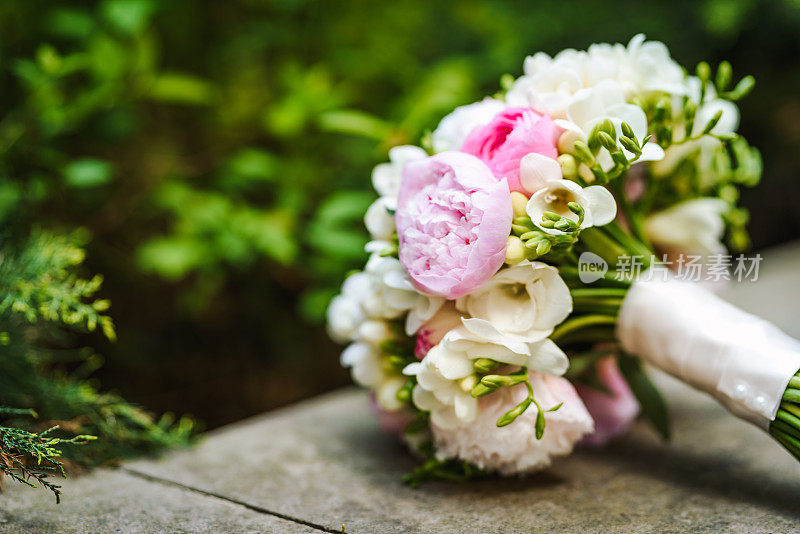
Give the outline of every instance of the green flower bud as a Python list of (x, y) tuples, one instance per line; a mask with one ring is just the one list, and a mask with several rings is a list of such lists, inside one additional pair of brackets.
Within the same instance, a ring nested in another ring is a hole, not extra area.
[(527, 217), (526, 208), (528, 201), (528, 197), (521, 193), (516, 191), (510, 193), (511, 198), (512, 206), (514, 217)]
[(575, 153), (575, 157), (579, 159), (580, 161), (589, 165), (594, 164), (594, 156), (588, 146), (584, 142), (580, 141), (576, 141), (574, 145)]
[(712, 118), (706, 125), (703, 131), (703, 135), (709, 134), (718, 123), (721, 118), (723, 113), (723, 109), (719, 109)]
[(510, 236), (507, 240), (506, 255), (505, 262), (510, 265), (513, 265), (520, 262), (525, 259), (525, 247), (523, 241), (518, 237), (514, 236)]
[(487, 373), (498, 366), (500, 364), (496, 361), (488, 358), (478, 358), (473, 361), (473, 367), (476, 372), (481, 373)]
[(563, 154), (558, 156), (557, 160), (560, 164), (563, 177), (567, 179), (574, 179), (577, 175), (577, 163), (575, 159), (572, 155), (568, 154)]
[(717, 90), (721, 92), (725, 90), (729, 84), (731, 80), (732, 74), (732, 69), (731, 64), (727, 61), (722, 61), (719, 66), (717, 71), (716, 82)]

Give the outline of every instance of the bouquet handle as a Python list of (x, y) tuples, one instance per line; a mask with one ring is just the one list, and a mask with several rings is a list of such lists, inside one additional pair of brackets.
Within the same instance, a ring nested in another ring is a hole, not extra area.
[(633, 283), (621, 306), (617, 326), (617, 335), (623, 349), (717, 399), (735, 415), (769, 431), (790, 381), (800, 367), (800, 343), (769, 322), (743, 311), (713, 294), (698, 284), (675, 279), (665, 272), (656, 272)]

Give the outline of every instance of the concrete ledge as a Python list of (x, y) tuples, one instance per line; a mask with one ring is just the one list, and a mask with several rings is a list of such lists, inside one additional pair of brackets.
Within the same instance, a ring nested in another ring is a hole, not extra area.
[[(797, 532), (800, 528), (800, 465), (760, 430), (736, 419), (710, 399), (665, 376), (656, 377), (669, 399), (674, 425), (673, 443), (663, 443), (645, 424), (637, 424), (625, 437), (604, 450), (580, 450), (539, 475), (524, 479), (495, 478), (458, 485), (431, 483), (413, 491), (399, 479), (415, 462), (396, 439), (381, 433), (369, 410), (365, 393), (354, 389), (342, 390), (212, 432), (195, 449), (175, 452), (162, 459), (131, 462), (116, 471), (102, 470), (66, 483), (64, 503), (57, 508), (48, 493), (14, 486), (0, 498), (0, 532), (147, 532), (158, 531), (183, 532), (337, 532), (362, 533), (399, 532), (659, 532)], [(800, 248), (797, 244), (765, 254), (760, 282), (734, 285), (728, 293), (733, 302), (773, 321), (800, 338)]]

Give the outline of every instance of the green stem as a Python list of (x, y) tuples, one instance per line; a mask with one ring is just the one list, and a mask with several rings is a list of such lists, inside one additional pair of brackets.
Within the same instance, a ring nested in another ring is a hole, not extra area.
[(592, 227), (582, 231), (580, 235), (581, 243), (590, 251), (596, 254), (606, 261), (610, 267), (616, 266), (620, 256), (630, 256), (631, 254), (618, 243), (603, 232), (600, 228)]
[[(605, 273), (598, 281), (597, 283), (603, 283), (610, 286), (627, 290), (631, 285), (631, 280), (617, 278), (613, 273)], [(579, 280), (580, 278), (578, 268), (573, 266), (560, 266), (559, 271), (562, 277), (574, 280)]]
[(578, 288), (569, 290), (573, 298), (573, 299), (588, 298), (604, 298), (602, 297), (618, 298), (623, 299), (627, 293), (627, 289), (617, 288), (597, 288), (591, 287), (589, 288)]
[(629, 255), (641, 256), (643, 262), (649, 266), (653, 253), (650, 247), (645, 244), (642, 240), (635, 237), (626, 232), (619, 224), (616, 220), (602, 227), (604, 231), (608, 233), (612, 238), (616, 240), (624, 247), (628, 250)]
[(617, 321), (616, 317), (604, 314), (592, 314), (590, 315), (585, 315), (569, 319), (556, 328), (550, 337), (553, 341), (557, 342), (566, 335), (588, 327), (592, 327), (606, 325), (615, 325)]
[(614, 328), (606, 326), (607, 327), (599, 327), (587, 328), (565, 335), (560, 339), (560, 343), (565, 346), (570, 344), (587, 342), (594, 343), (603, 341), (608, 342), (616, 342), (617, 340)]
[(616, 184), (612, 186), (617, 194), (616, 196), (624, 216), (629, 223), (633, 234), (636, 238), (644, 244), (649, 247), (649, 242), (643, 228), (640, 213), (635, 210), (624, 192), (624, 179), (613, 183)]

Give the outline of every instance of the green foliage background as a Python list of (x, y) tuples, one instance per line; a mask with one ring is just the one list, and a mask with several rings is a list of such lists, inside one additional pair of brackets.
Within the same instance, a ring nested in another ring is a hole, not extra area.
[(272, 1), (105, 0), (100, 2), (8, 0), (0, 4), (0, 226), (38, 226), (62, 234), (78, 231), (87, 248), (87, 271), (105, 275), (102, 296), (111, 300), (119, 340), (112, 345), (94, 334), (79, 338), (107, 357), (105, 368), (93, 375), (112, 388), (158, 411), (194, 412), (213, 426), (344, 383), (347, 375), (338, 368), (337, 351), (319, 325), (326, 304), (345, 272), (363, 262), (361, 216), (371, 200), (369, 173), (392, 145), (414, 142), (452, 108), (496, 91), (502, 73), (518, 74), (528, 53), (584, 47), (595, 41), (627, 41), (638, 31), (667, 43), (677, 60), (691, 69), (700, 59), (730, 59), (737, 74), (754, 73), (759, 84), (744, 104), (741, 132), (764, 153), (765, 179), (744, 201), (753, 214), (752, 232), (757, 248), (800, 236), (800, 217), (791, 200), (800, 190), (795, 146), (800, 140), (799, 2), (795, 0), (683, 0), (670, 2), (484, 1), (437, 2), (402, 0), (389, 2), (284, 0)]

